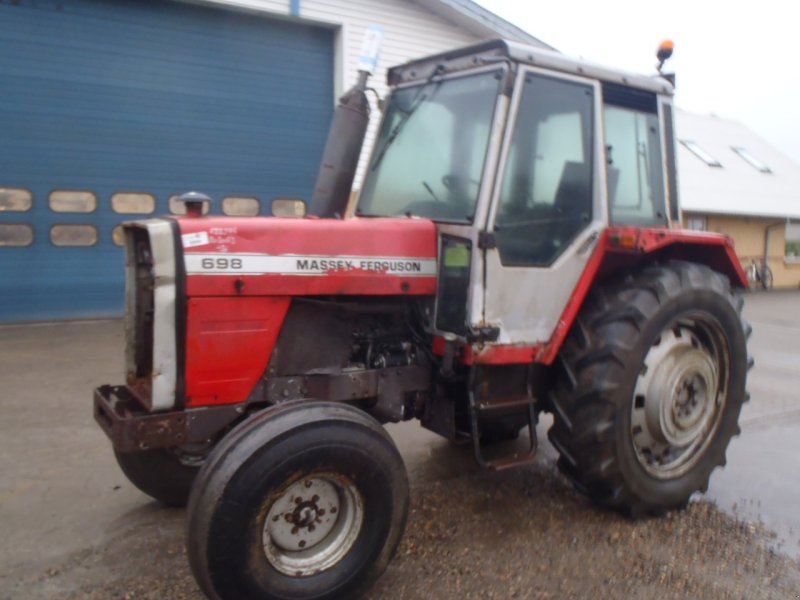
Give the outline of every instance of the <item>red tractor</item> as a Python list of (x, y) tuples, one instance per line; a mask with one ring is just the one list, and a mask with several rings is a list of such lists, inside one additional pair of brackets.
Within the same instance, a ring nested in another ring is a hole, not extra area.
[[(558, 451), (560, 471), (598, 504), (632, 515), (655, 514), (685, 506), (693, 492), (703, 491), (737, 429), (749, 363), (739, 290), (748, 283), (728, 237), (679, 229), (671, 82), (665, 77), (626, 74), (520, 44), (496, 40), (408, 63), (389, 70), (390, 95), (353, 218), (344, 216), (366, 121), (365, 73), (337, 111), (307, 218), (202, 216), (203, 195), (186, 195), (187, 216), (127, 223), (126, 385), (98, 387), (94, 398), (95, 418), (111, 438), (121, 469), (138, 488), (164, 503), (188, 506), (188, 555), (201, 589), (213, 599), (319, 599), (358, 596), (384, 571), (402, 537), (410, 501), (403, 460), (381, 424), (413, 419), (450, 440), (470, 443), (479, 464), (498, 469), (528, 464), (535, 454), (537, 417), (545, 410), (554, 416), (548, 439)], [(499, 455), (494, 442), (514, 439), (524, 430), (529, 441)]]

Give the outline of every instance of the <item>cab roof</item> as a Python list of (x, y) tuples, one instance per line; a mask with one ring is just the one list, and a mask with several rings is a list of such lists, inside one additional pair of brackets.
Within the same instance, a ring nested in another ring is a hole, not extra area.
[(576, 75), (627, 86), (671, 96), (674, 90), (670, 82), (655, 74), (651, 76), (630, 73), (603, 66), (587, 61), (570, 57), (558, 52), (508, 40), (497, 39), (483, 42), (415, 60), (389, 69), (386, 82), (391, 86), (431, 77), (435, 71), (442, 75), (478, 66), (506, 61), (545, 68), (568, 74)]

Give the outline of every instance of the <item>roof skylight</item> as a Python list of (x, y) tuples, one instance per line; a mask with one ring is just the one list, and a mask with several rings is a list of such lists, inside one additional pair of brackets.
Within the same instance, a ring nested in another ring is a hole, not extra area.
[(743, 147), (731, 147), (731, 149), (752, 166), (762, 173), (772, 173), (772, 169), (764, 163), (756, 158)]
[(680, 140), (681, 145), (682, 144), (690, 151), (709, 166), (714, 167), (721, 168), (722, 164), (715, 158), (696, 143), (692, 141), (684, 140)]

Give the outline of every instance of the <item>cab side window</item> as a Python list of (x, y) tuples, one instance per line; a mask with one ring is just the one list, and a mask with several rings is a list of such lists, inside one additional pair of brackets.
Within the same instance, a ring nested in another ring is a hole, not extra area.
[(507, 266), (547, 266), (555, 260), (592, 218), (592, 168), (593, 88), (585, 85), (532, 74), (527, 74), (505, 170), (495, 222), (495, 237), (502, 263)]
[(661, 147), (656, 94), (605, 83), (603, 87), (606, 161), (610, 221), (614, 224), (649, 225), (665, 225), (667, 220)]

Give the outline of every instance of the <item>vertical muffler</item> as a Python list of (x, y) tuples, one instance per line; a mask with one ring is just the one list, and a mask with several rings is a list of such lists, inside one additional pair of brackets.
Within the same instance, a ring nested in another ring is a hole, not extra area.
[(325, 218), (341, 218), (346, 212), (369, 120), (370, 108), (367, 96), (367, 80), (372, 73), (377, 63), (382, 35), (382, 28), (375, 26), (369, 26), (362, 48), (356, 84), (340, 98), (334, 113), (323, 155), (311, 203), (307, 214)]

